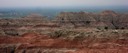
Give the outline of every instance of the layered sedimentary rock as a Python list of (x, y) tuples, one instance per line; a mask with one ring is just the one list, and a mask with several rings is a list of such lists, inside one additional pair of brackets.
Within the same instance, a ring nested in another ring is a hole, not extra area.
[(107, 10), (105, 11), (104, 11), (100, 13), (93, 13), (79, 12), (63, 12), (59, 14), (56, 18), (56, 19), (59, 24), (57, 24), (63, 26), (67, 27), (71, 27), (69, 26), (76, 27), (96, 27), (94, 28), (102, 27), (106, 27), (112, 29), (123, 28), (127, 29), (125, 28), (128, 28), (127, 26), (128, 24), (128, 20), (127, 22), (128, 17), (127, 19), (128, 15), (127, 17), (128, 14), (123, 14), (117, 13), (113, 11)]
[(127, 29), (128, 27), (128, 14), (124, 13), (118, 13), (113, 11), (107, 10), (105, 11), (103, 11), (99, 13), (95, 13), (81, 12), (62, 12), (56, 16), (56, 18), (52, 20), (49, 20), (47, 17), (36, 14), (31, 14), (27, 16), (21, 18), (7, 19), (0, 19), (0, 30), (1, 30), (0, 34), (5, 35), (20, 35), (26, 32), (36, 31), (38, 32), (45, 31), (45, 29), (58, 28), (82, 28), (80, 27), (85, 28), (90, 28), (105, 29)]
[[(127, 36), (128, 34), (126, 30), (125, 32), (121, 31), (116, 32), (113, 30), (114, 31), (109, 30), (111, 31), (103, 31), (101, 32), (93, 31), (94, 33), (86, 32), (86, 33), (84, 32), (80, 33), (82, 32), (68, 31), (72, 33), (68, 33), (64, 35), (64, 34), (60, 36), (59, 36), (56, 34), (58, 37), (54, 38), (52, 38), (52, 36), (47, 35), (43, 35), (36, 33), (26, 33), (22, 35), (17, 37), (18, 36), (0, 36), (0, 52), (5, 53), (54, 53), (52, 52), (57, 53), (127, 53), (128, 51), (128, 36)], [(74, 38), (69, 37), (69, 39), (64, 39), (68, 36), (73, 36)], [(84, 34), (81, 36), (77, 36), (79, 33), (79, 35)], [(72, 35), (70, 34), (73, 34), (73, 32), (76, 34)], [(95, 33), (96, 33), (98, 34), (100, 35), (95, 35)], [(92, 36), (87, 36), (88, 34)], [(66, 32), (62, 32), (60, 33), (64, 33)], [(108, 33), (110, 34), (105, 34)], [(84, 39), (79, 39), (82, 38)], [(59, 30), (58, 32), (60, 32)]]
[(97, 21), (92, 17), (90, 13), (78, 12), (79, 13), (73, 12), (62, 12), (57, 16), (56, 21), (59, 21), (57, 22), (58, 24), (59, 25), (67, 27), (71, 26), (74, 27), (79, 27), (90, 26), (88, 25), (92, 22), (93, 22)]
[(79, 12), (61, 12), (54, 20), (50, 20), (43, 16), (36, 14), (32, 14), (21, 18), (7, 19), (0, 19), (0, 53), (127, 53), (128, 51), (128, 14), (118, 13), (108, 10), (98, 13)]
[(25, 17), (20, 18), (6, 19), (0, 19), (0, 28), (1, 32), (0, 33), (3, 35), (20, 35), (26, 32), (38, 31), (36, 32), (40, 31), (40, 28), (45, 28), (43, 29), (48, 28), (53, 28), (51, 27), (55, 28), (53, 27), (58, 27), (56, 24), (51, 22), (52, 21), (47, 20), (47, 18), (43, 16), (34, 14), (30, 15), (29, 15)]

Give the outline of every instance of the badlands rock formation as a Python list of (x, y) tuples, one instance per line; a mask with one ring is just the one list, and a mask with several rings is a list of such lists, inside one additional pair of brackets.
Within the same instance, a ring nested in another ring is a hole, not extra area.
[(0, 53), (128, 53), (128, 14), (122, 13), (118, 13), (113, 11), (108, 10), (98, 13), (79, 12), (62, 12), (58, 15), (53, 20), (47, 19), (48, 18), (37, 14), (32, 14), (25, 17), (19, 18), (7, 19), (1, 18), (0, 21)]
[[(127, 53), (128, 51), (128, 45), (127, 47), (128, 43), (128, 31), (126, 34), (126, 31), (120, 31), (116, 33), (117, 32), (111, 31), (107, 31), (101, 32), (96, 33), (96, 31), (94, 32), (95, 34), (93, 34), (91, 32), (82, 33), (80, 32), (75, 32), (74, 35), (70, 35), (68, 34), (64, 35), (64, 34), (61, 36), (55, 38), (51, 38), (54, 36), (44, 35), (43, 35), (36, 33), (26, 33), (22, 35), (17, 37), (18, 36), (0, 36), (0, 52), (5, 53)], [(70, 31), (70, 34), (73, 34), (74, 31)], [(83, 34), (82, 36), (78, 36), (79, 33), (79, 35)], [(94, 35), (97, 34), (98, 34), (100, 35)], [(90, 33), (91, 33), (92, 34), (88, 34)], [(108, 33), (110, 34), (105, 34)], [(68, 40), (67, 37), (69, 38)], [(100, 34), (98, 33), (102, 33)], [(71, 36), (69, 37), (67, 36)], [(82, 38), (84, 39), (81, 39)]]
[(101, 27), (104, 28), (102, 27), (106, 28), (105, 27), (112, 29), (125, 29), (123, 28), (127, 29), (128, 27), (128, 17), (127, 19), (128, 15), (128, 14), (122, 14), (114, 12), (114, 11), (113, 11), (108, 10), (104, 11), (100, 13), (93, 13), (79, 12), (61, 12), (56, 18), (57, 23), (59, 23), (59, 25), (66, 27), (93, 27), (97, 28)]

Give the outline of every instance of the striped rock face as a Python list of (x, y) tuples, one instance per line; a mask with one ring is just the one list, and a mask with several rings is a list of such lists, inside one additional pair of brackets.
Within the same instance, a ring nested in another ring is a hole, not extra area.
[[(128, 45), (128, 39), (110, 39), (94, 38), (90, 38), (83, 40), (69, 40), (58, 38), (51, 38), (50, 36), (46, 35), (41, 35), (37, 33), (26, 33), (20, 36), (0, 36), (0, 52), (11, 53), (54, 53), (52, 52), (57, 53), (97, 53), (95, 52), (102, 53), (126, 53), (128, 52), (128, 48), (127, 43)], [(125, 36), (126, 38), (128, 34), (125, 34), (121, 36), (123, 37)]]

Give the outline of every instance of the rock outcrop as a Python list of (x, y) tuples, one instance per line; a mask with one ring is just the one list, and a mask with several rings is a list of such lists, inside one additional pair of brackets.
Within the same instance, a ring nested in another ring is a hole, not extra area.
[(114, 12), (114, 11), (113, 11), (108, 10), (104, 11), (100, 13), (93, 13), (79, 12), (63, 12), (59, 14), (56, 18), (56, 20), (59, 26), (60, 25), (66, 27), (67, 26), (68, 27), (72, 27), (70, 26), (75, 27), (96, 27), (94, 28), (104, 27), (105, 28), (106, 27), (112, 29), (123, 29), (121, 28), (127, 29), (128, 27), (127, 28), (128, 20), (127, 19), (128, 15), (127, 17), (128, 14), (122, 14)]

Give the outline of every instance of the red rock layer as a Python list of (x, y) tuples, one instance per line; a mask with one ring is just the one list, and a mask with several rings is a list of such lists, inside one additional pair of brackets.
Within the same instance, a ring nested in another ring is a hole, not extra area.
[[(5, 53), (3, 52), (8, 53), (12, 53), (10, 52), (15, 53), (46, 53), (44, 52), (49, 53), (128, 53), (128, 40), (122, 40), (124, 39), (116, 40), (109, 40), (105, 42), (104, 39), (87, 39), (82, 41), (81, 39), (81, 41), (79, 40), (80, 41), (74, 40), (66, 40), (58, 38), (55, 39), (51, 38), (47, 35), (42, 35), (34, 33), (27, 33), (19, 37), (13, 36), (14, 37), (10, 36), (0, 36), (0, 52)], [(17, 45), (18, 44), (20, 45)], [(5, 46), (2, 46), (3, 45)]]

